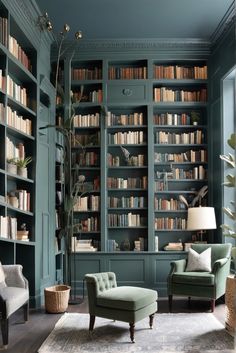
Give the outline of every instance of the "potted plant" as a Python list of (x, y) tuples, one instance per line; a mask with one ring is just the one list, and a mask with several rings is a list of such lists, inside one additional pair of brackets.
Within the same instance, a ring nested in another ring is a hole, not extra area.
[(7, 159), (7, 170), (8, 172), (13, 174), (17, 174), (17, 170), (16, 159), (14, 158), (9, 158), (11, 159)]
[(16, 161), (17, 169), (17, 173), (19, 176), (27, 178), (28, 176), (28, 174), (27, 165), (32, 162), (32, 157), (29, 156), (24, 159), (19, 159)]
[[(235, 333), (236, 327), (236, 246), (233, 245), (231, 253), (232, 260), (234, 264), (234, 277), (230, 276), (227, 278), (225, 298), (226, 308), (226, 320), (225, 322), (227, 330), (231, 333)], [(233, 149), (234, 153), (229, 153), (226, 155), (220, 155), (220, 158), (225, 162), (228, 167), (232, 172), (227, 175), (225, 181), (223, 185), (230, 188), (234, 191), (236, 187), (236, 175), (235, 177), (236, 169), (235, 153), (236, 149), (236, 135), (234, 132), (227, 141), (229, 146)], [(224, 236), (236, 239), (236, 217), (235, 200), (231, 200), (231, 207), (223, 207), (223, 212), (226, 214), (230, 221), (230, 224), (222, 224), (221, 227), (223, 231)], [(233, 192), (233, 196), (235, 193)]]
[(198, 125), (200, 121), (200, 112), (193, 111), (190, 113), (192, 125)]

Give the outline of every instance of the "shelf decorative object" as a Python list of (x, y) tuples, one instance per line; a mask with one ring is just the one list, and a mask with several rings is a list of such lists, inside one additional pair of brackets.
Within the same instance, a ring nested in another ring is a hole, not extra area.
[(32, 161), (32, 157), (28, 156), (30, 157), (27, 157), (23, 159), (17, 159), (16, 162), (17, 170), (17, 174), (22, 177), (27, 178), (28, 176), (28, 172), (27, 165), (31, 163)]
[[(232, 247), (231, 255), (234, 265), (234, 276), (227, 277), (225, 298), (226, 308), (226, 317), (225, 324), (226, 328), (231, 334), (235, 334), (236, 330), (236, 246)], [(235, 168), (236, 168), (235, 154), (236, 146), (236, 135), (234, 132), (228, 140), (228, 145), (232, 148), (234, 152), (226, 155), (220, 155), (220, 157), (233, 172), (229, 174), (226, 177), (224, 184), (225, 187), (229, 187), (235, 190), (236, 184)], [(223, 207), (223, 211), (230, 220), (230, 225), (226, 224), (222, 224), (221, 227), (223, 231), (223, 236), (231, 238), (236, 239), (236, 219), (235, 200), (231, 200), (231, 207)]]

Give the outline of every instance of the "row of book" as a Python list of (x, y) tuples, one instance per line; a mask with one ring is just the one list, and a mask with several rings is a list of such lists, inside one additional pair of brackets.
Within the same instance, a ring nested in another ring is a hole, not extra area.
[(188, 170), (180, 168), (171, 168), (173, 169), (169, 172), (163, 171), (157, 171), (156, 173), (157, 179), (165, 179), (169, 180), (171, 179), (176, 180), (183, 179), (202, 180), (206, 179), (206, 170), (202, 165), (198, 165), (200, 166), (197, 166), (192, 169), (188, 169)]
[(25, 159), (25, 148), (23, 143), (19, 142), (17, 146), (7, 135), (6, 137), (6, 153), (7, 159)]
[(17, 40), (13, 37), (10, 34), (9, 36), (8, 47), (11, 54), (17, 58), (31, 73), (32, 71), (32, 67), (31, 62), (28, 56), (19, 44)]
[(182, 230), (186, 229), (187, 224), (187, 220), (186, 219), (177, 217), (173, 218), (166, 217), (162, 217), (160, 218), (155, 218), (155, 221), (154, 226), (155, 230), (165, 230), (184, 229)]
[(91, 68), (73, 68), (72, 70), (71, 77), (72, 75), (72, 80), (98, 80), (102, 79), (102, 71), (101, 67), (95, 67)]
[(14, 81), (10, 76), (7, 76), (7, 85), (6, 83), (7, 89), (7, 94), (14, 98), (14, 99), (18, 101), (23, 105), (27, 107), (29, 105), (29, 101), (26, 88), (22, 87), (15, 82)]
[(146, 79), (147, 77), (147, 67), (143, 66), (145, 67), (109, 67), (108, 75), (109, 79)]
[(17, 230), (17, 218), (8, 216), (0, 216), (0, 237), (10, 239), (20, 240), (23, 241), (29, 241), (29, 231), (25, 230)]
[(148, 180), (147, 176), (142, 176), (144, 177), (140, 177), (132, 178), (132, 177), (125, 179), (124, 178), (110, 177), (107, 178), (107, 188), (110, 189), (114, 188), (117, 189), (147, 189), (148, 184)]
[(94, 113), (96, 114), (91, 114), (83, 115), (79, 114), (74, 116), (73, 123), (74, 121), (74, 126), (75, 128), (80, 127), (99, 127), (100, 125), (100, 114), (98, 113)]
[(82, 146), (91, 146), (95, 145), (95, 146), (100, 144), (100, 133), (98, 130), (98, 132), (90, 134), (75, 134), (72, 138), (72, 145), (73, 147)]
[(198, 129), (198, 130), (190, 132), (178, 133), (172, 133), (164, 131), (157, 131), (154, 136), (155, 136), (155, 143), (160, 144), (203, 144), (204, 142), (205, 135), (204, 135), (203, 131)]
[(118, 132), (114, 134), (108, 134), (108, 144), (142, 144), (146, 143), (146, 134), (142, 131), (126, 131), (124, 132)]
[(80, 167), (86, 166), (90, 166), (94, 167), (95, 166), (99, 166), (100, 164), (100, 155), (94, 151), (88, 152), (90, 151), (86, 152), (77, 153), (75, 159), (76, 157), (76, 162), (78, 163)]
[[(24, 189), (18, 189), (20, 190), (15, 190), (10, 193), (6, 198), (7, 203), (23, 211), (27, 211), (30, 212), (30, 201), (31, 193)], [(11, 194), (14, 194), (14, 196), (11, 196)]]
[(32, 122), (31, 120), (20, 115), (18, 115), (18, 113), (10, 108), (11, 107), (7, 106), (6, 115), (6, 121), (8, 125), (28, 135), (32, 135)]
[(0, 43), (4, 45), (6, 47), (8, 47), (8, 19), (3, 17), (0, 17)]
[(106, 119), (107, 123), (107, 126), (114, 126), (118, 125), (124, 126), (128, 125), (141, 126), (144, 124), (144, 117), (142, 112), (136, 112), (129, 114), (125, 114), (117, 115), (109, 111), (108, 110)]
[(206, 65), (202, 66), (190, 66), (168, 65), (154, 65), (153, 68), (154, 78), (157, 79), (207, 79), (207, 67)]
[(91, 195), (87, 196), (79, 197), (78, 198), (76, 202), (73, 207), (74, 211), (98, 211), (100, 208), (100, 196), (96, 195)]
[(103, 100), (103, 94), (101, 89), (97, 89), (99, 90), (93, 90), (87, 93), (88, 94), (83, 94), (81, 98), (81, 92), (73, 92), (73, 99), (76, 103), (76, 101), (86, 102), (101, 103)]
[[(139, 166), (137, 167), (144, 166), (145, 164), (145, 157), (143, 154), (139, 154), (136, 156), (131, 156), (126, 164), (126, 165), (128, 164), (130, 166)], [(120, 158), (120, 156), (114, 156), (110, 153), (108, 153), (107, 156), (107, 163), (109, 167), (114, 166), (119, 166), (124, 165), (123, 162), (123, 158)]]
[(206, 88), (202, 88), (198, 90), (190, 90), (192, 91), (173, 89), (169, 89), (165, 87), (156, 87), (158, 88), (154, 88), (154, 101), (157, 102), (206, 102), (207, 100), (207, 92)]
[(154, 206), (155, 210), (185, 210), (186, 208), (186, 206), (184, 204), (184, 203), (177, 199), (172, 198), (168, 199), (159, 198), (155, 197), (154, 202)]
[(79, 224), (79, 228), (78, 233), (81, 231), (82, 232), (91, 232), (95, 231), (96, 232), (100, 230), (99, 219), (97, 216), (92, 216), (85, 219), (79, 219), (75, 217), (74, 220), (74, 225)]
[(166, 125), (173, 126), (191, 125), (192, 120), (190, 115), (186, 113), (179, 114), (175, 113), (170, 113), (166, 112), (168, 113), (154, 114), (153, 121), (155, 125)]
[(5, 121), (5, 107), (3, 103), (0, 103), (0, 122), (4, 123)]
[(17, 218), (6, 216), (7, 217), (1, 216), (0, 217), (0, 236), (3, 238), (16, 239), (17, 231)]
[(142, 215), (138, 214), (134, 214), (130, 212), (127, 214), (108, 214), (108, 227), (135, 227), (146, 226), (147, 224), (147, 217), (143, 217)]
[(191, 163), (198, 162), (207, 162), (207, 151), (203, 149), (195, 151), (196, 150), (189, 150), (185, 152), (172, 154), (174, 153), (159, 153), (155, 152), (154, 155), (154, 162), (156, 163), (169, 162), (180, 163), (193, 162)]
[(147, 207), (147, 198), (142, 196), (137, 196), (123, 197), (125, 196), (120, 197), (116, 197), (112, 196), (113, 197), (108, 197), (108, 207), (111, 208), (143, 208)]

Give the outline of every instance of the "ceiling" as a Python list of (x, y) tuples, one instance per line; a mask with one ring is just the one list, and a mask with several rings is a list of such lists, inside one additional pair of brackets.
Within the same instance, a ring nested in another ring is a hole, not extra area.
[(83, 39), (124, 39), (133, 38), (137, 39), (148, 38), (192, 38), (209, 40), (232, 3), (234, 0), (36, 0), (42, 12), (47, 11), (54, 26), (54, 31), (59, 32), (63, 27), (64, 23), (70, 24), (71, 29), (70, 36), (78, 30), (83, 30)]

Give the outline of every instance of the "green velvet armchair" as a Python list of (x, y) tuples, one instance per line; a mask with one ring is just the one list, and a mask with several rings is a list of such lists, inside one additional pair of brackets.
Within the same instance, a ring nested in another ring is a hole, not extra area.
[(116, 277), (115, 273), (111, 272), (104, 272), (100, 273), (86, 274), (85, 278), (87, 286), (89, 309), (90, 319), (89, 330), (92, 331), (94, 326), (96, 316), (114, 320), (123, 321), (129, 323), (130, 329), (130, 337), (133, 344), (134, 341), (134, 329), (135, 323), (149, 316), (149, 322), (150, 328), (152, 328), (154, 315), (157, 310), (157, 292), (153, 290), (144, 288), (128, 286), (117, 286)]
[(232, 244), (194, 244), (191, 246), (199, 255), (208, 248), (211, 247), (211, 272), (203, 271), (187, 272), (186, 269), (187, 263), (187, 259), (180, 260), (171, 262), (171, 269), (168, 278), (169, 311), (172, 311), (172, 301), (173, 295), (188, 296), (189, 300), (193, 297), (207, 298), (211, 300), (211, 310), (214, 311), (216, 300), (225, 294), (226, 279), (230, 272), (231, 252)]

